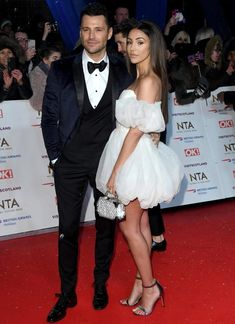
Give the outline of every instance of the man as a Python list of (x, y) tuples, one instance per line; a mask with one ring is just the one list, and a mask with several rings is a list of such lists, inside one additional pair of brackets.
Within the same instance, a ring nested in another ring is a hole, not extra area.
[(119, 53), (120, 53), (124, 56), (126, 56), (127, 52), (127, 37), (130, 30), (135, 20), (133, 19), (127, 19), (114, 26), (113, 30), (114, 40), (117, 45), (117, 49)]
[(127, 7), (123, 6), (120, 6), (116, 8), (114, 16), (115, 23), (118, 24), (125, 20), (129, 18), (129, 9)]
[[(61, 294), (58, 301), (52, 309), (47, 318), (47, 322), (54, 322), (64, 318), (67, 308), (75, 306), (77, 302), (76, 293), (78, 241), (79, 224), (82, 205), (88, 182), (94, 188), (95, 204), (101, 194), (95, 187), (95, 176), (101, 154), (111, 132), (115, 126), (115, 117), (114, 112), (115, 102), (123, 89), (127, 88), (131, 81), (124, 64), (115, 57), (107, 54), (106, 49), (107, 41), (112, 37), (112, 29), (109, 24), (107, 8), (98, 3), (90, 3), (81, 13), (81, 21), (80, 34), (81, 42), (84, 48), (83, 52), (75, 56), (53, 63), (49, 73), (44, 99), (42, 113), (42, 128), (45, 144), (51, 164), (54, 170), (55, 187), (57, 196), (59, 216), (59, 270), (61, 282)], [(98, 216), (96, 212), (96, 238), (95, 255), (94, 284), (95, 290), (93, 302), (94, 309), (102, 309), (108, 304), (108, 296), (105, 285), (109, 275), (109, 269), (114, 247), (115, 222)]]

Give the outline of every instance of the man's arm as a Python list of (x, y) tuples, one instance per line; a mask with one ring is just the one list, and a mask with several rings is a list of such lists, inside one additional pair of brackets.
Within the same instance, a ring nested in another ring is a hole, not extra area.
[(60, 99), (60, 87), (58, 79), (57, 70), (58, 69), (57, 64), (52, 64), (48, 77), (43, 100), (42, 111), (42, 117), (41, 124), (44, 141), (48, 156), (50, 161), (58, 158), (60, 151), (60, 147), (59, 124)]

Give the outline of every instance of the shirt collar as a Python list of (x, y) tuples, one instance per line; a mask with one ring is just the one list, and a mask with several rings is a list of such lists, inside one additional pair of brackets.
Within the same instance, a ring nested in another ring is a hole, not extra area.
[(108, 56), (106, 52), (104, 56), (100, 61), (96, 62), (88, 56), (88, 55), (85, 49), (83, 51), (82, 58), (83, 66), (87, 71), (87, 64), (88, 62), (99, 63), (103, 60), (108, 64), (109, 62)]

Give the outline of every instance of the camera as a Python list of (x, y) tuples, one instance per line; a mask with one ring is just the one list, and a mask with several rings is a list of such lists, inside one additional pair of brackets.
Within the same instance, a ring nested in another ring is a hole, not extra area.
[(188, 58), (188, 62), (191, 63), (197, 61), (202, 61), (204, 60), (204, 56), (203, 53), (197, 52), (197, 53), (190, 55), (186, 58)]
[(8, 64), (8, 69), (7, 67), (9, 75), (11, 75), (11, 72), (15, 69), (17, 68), (16, 60), (15, 57), (11, 57), (10, 59), (9, 57)]
[(182, 12), (177, 9), (174, 9), (172, 12), (172, 15), (175, 19), (177, 24), (178, 23), (185, 23), (185, 19)]
[(58, 26), (57, 22), (51, 22), (50, 25), (52, 33), (53, 32), (57, 32), (58, 30)]

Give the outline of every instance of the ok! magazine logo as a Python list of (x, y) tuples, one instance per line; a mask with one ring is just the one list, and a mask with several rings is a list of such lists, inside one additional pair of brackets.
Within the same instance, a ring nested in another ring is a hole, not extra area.
[(186, 148), (188, 149), (184, 149), (185, 156), (187, 157), (198, 156), (200, 155), (200, 151), (199, 148)]
[(9, 179), (13, 178), (13, 173), (12, 169), (6, 169), (4, 170), (0, 170), (0, 180)]
[(232, 119), (230, 120), (223, 120), (219, 121), (219, 127), (222, 128), (230, 128), (234, 127), (234, 123)]

